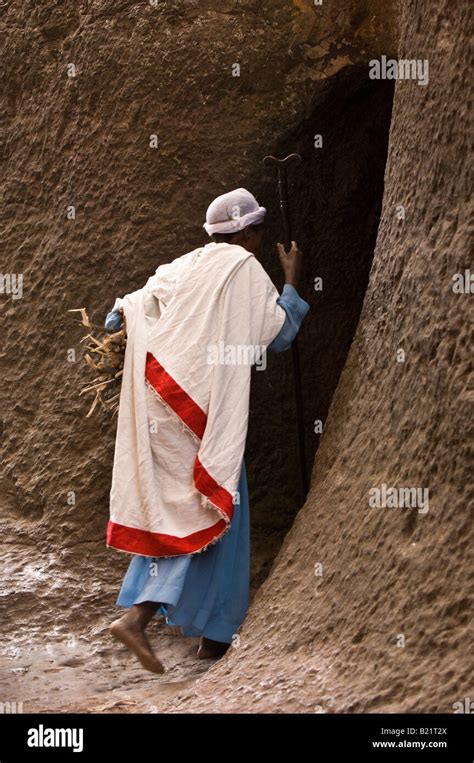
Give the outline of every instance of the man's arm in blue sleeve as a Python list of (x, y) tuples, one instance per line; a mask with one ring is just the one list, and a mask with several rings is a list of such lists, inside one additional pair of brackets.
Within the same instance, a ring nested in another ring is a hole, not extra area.
[(107, 314), (104, 325), (106, 330), (111, 331), (117, 331), (121, 328), (122, 324), (122, 314), (117, 310), (112, 310)]
[(295, 287), (290, 284), (285, 284), (283, 288), (281, 296), (277, 298), (277, 303), (283, 307), (286, 313), (285, 320), (280, 331), (273, 341), (268, 345), (267, 349), (276, 352), (286, 351), (290, 346), (299, 330), (302, 322), (310, 307), (308, 303), (300, 297)]

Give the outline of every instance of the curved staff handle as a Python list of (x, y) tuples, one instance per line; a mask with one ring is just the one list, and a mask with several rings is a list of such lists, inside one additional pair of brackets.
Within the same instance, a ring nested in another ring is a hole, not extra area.
[(284, 246), (287, 251), (291, 248), (291, 233), (289, 213), (288, 200), (287, 171), (288, 166), (292, 164), (299, 164), (303, 161), (299, 154), (293, 153), (283, 159), (279, 159), (271, 155), (264, 157), (263, 164), (268, 167), (275, 166), (278, 171), (278, 181), (279, 203), (282, 220), (284, 237)]

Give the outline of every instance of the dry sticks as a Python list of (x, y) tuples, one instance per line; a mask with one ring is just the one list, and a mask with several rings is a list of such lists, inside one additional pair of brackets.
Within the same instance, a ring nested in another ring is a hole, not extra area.
[(122, 328), (117, 332), (110, 334), (101, 326), (91, 323), (86, 308), (69, 310), (69, 312), (81, 312), (81, 324), (88, 329), (98, 329), (102, 335), (99, 339), (89, 332), (81, 339), (81, 343), (86, 341), (90, 343), (84, 348), (88, 351), (83, 358), (90, 369), (94, 372), (95, 378), (85, 383), (79, 394), (81, 396), (86, 394), (94, 396), (86, 418), (90, 417), (94, 412), (99, 404), (114, 415), (118, 412), (119, 405), (121, 378), (123, 374), (124, 359), (126, 344), (126, 331), (125, 316), (123, 315)]

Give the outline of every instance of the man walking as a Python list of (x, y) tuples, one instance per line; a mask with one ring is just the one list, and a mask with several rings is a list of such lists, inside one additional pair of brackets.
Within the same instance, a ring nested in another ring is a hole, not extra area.
[(248, 490), (243, 456), (247, 431), (251, 367), (266, 359), (266, 350), (282, 351), (290, 347), (310, 306), (297, 295), (303, 256), (293, 241), (290, 253), (277, 244), (285, 281), (281, 296), (256, 258), (263, 241), (265, 210), (248, 190), (240, 188), (217, 197), (208, 208), (204, 227), (213, 241), (159, 267), (143, 288), (117, 299), (106, 319), (106, 328), (119, 329), (122, 311), (126, 316), (127, 341), (118, 420), (106, 545), (133, 554), (116, 603), (129, 611), (110, 625), (111, 633), (134, 652), (146, 669), (159, 673), (165, 670), (146, 637), (145, 628), (155, 614), (163, 614), (168, 625), (180, 626), (185, 636), (200, 636), (198, 658), (218, 657), (224, 654), (245, 617), (249, 602), (250, 544)]

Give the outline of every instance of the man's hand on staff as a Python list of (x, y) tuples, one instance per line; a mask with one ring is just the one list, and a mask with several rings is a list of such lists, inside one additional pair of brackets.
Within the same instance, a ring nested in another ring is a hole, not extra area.
[(300, 280), (302, 264), (302, 253), (299, 249), (295, 241), (291, 241), (291, 248), (289, 252), (285, 251), (283, 244), (277, 242), (277, 248), (281, 265), (285, 275), (285, 283), (290, 284), (296, 288), (298, 287)]

